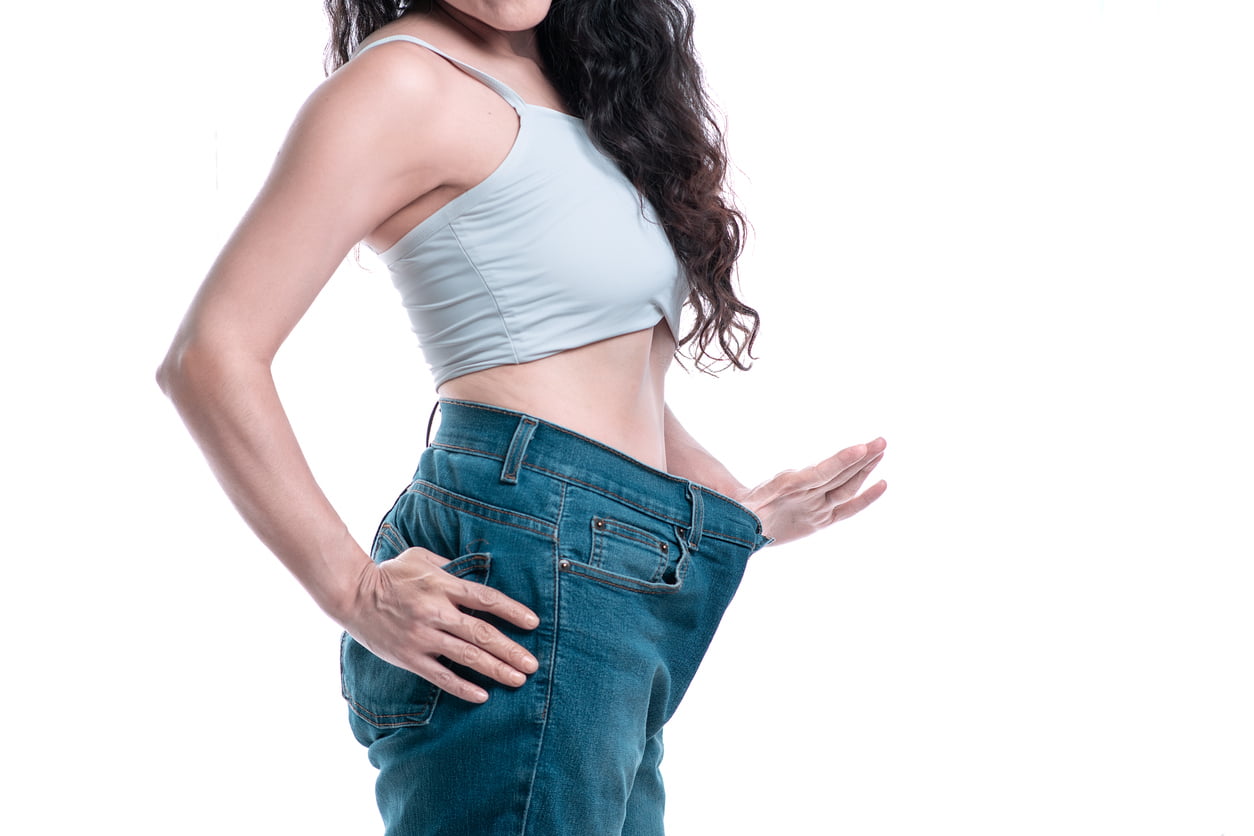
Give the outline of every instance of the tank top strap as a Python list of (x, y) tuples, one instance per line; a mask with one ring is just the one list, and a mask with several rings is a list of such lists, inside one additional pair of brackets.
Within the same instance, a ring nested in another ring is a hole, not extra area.
[(399, 34), (383, 38), (356, 49), (350, 59), (351, 60), (372, 48), (394, 41), (404, 41), (423, 47), (445, 59), (466, 73), (484, 84), (494, 91), (510, 104), (521, 117), (525, 103), (519, 95), (502, 82), (484, 72), (449, 55), (437, 47), (425, 41), (410, 35)]

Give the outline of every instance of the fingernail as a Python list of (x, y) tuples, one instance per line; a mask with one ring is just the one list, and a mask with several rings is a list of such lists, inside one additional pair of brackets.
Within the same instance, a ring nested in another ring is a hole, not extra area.
[(523, 659), (523, 664), (525, 668), (529, 669), (529, 672), (533, 672), (538, 669), (538, 662), (534, 657), (528, 656)]
[(488, 699), (488, 695), (486, 691), (480, 690), (476, 690), (472, 695), (475, 700), (480, 703), (486, 702)]
[(526, 678), (524, 674), (518, 671), (513, 671), (509, 674), (509, 678), (512, 683), (516, 685), (520, 685), (524, 683)]

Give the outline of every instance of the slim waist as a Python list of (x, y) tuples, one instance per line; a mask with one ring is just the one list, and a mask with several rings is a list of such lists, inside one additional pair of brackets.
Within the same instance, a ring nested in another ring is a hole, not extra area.
[(521, 412), (475, 402), (443, 398), (439, 400), (440, 422), (430, 446), (496, 459), (502, 463), (501, 481), (517, 482), (521, 471), (531, 470), (602, 493), (647, 514), (693, 530), (694, 546), (706, 535), (759, 548), (771, 541), (763, 535), (760, 521), (750, 510), (728, 497), (692, 481), (663, 472), (587, 436)]

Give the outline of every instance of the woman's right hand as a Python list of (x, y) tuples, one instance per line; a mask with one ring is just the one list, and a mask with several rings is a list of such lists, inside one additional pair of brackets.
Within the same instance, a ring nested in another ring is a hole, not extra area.
[(484, 620), (469, 614), (461, 608), (490, 613), (524, 629), (534, 629), (540, 621), (530, 609), (489, 587), (456, 577), (442, 570), (449, 560), (416, 546), (387, 561), (369, 564), (362, 570), (352, 613), (341, 621), (348, 633), (378, 657), (424, 678), (450, 694), (474, 703), (484, 703), (489, 697), (485, 690), (455, 674), (439, 657), (459, 663), (505, 685), (519, 687), (539, 666), (534, 656)]

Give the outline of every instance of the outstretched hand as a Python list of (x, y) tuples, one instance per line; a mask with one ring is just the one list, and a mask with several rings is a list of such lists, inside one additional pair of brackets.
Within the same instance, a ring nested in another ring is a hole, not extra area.
[(881, 480), (860, 494), (858, 492), (868, 476), (882, 458), (886, 445), (885, 439), (879, 438), (871, 442), (848, 448), (815, 465), (798, 470), (785, 471), (747, 491), (737, 499), (756, 514), (762, 522), (764, 534), (779, 544), (802, 538), (837, 521), (854, 515), (879, 498), (887, 488), (887, 483)]

